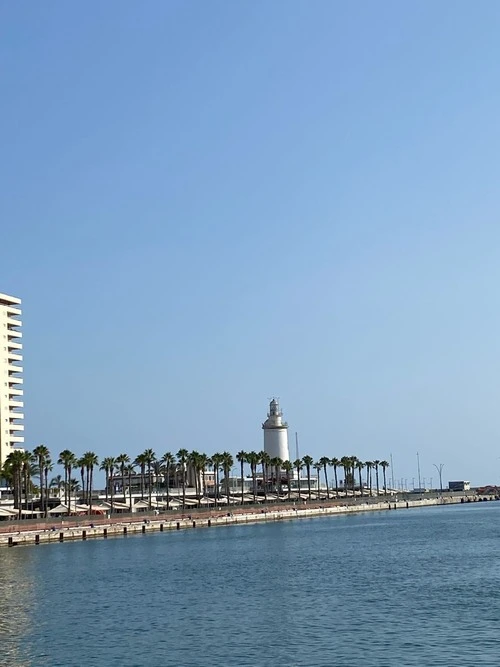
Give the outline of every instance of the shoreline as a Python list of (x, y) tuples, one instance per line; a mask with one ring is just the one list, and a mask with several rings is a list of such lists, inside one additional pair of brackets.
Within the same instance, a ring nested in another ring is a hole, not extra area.
[[(451, 497), (411, 500), (369, 502), (346, 504), (341, 504), (335, 501), (316, 503), (290, 507), (279, 507), (268, 505), (251, 510), (241, 506), (235, 506), (230, 509), (205, 511), (191, 514), (178, 512), (167, 517), (148, 514), (144, 514), (139, 518), (126, 518), (118, 516), (112, 518), (98, 517), (85, 517), (86, 521), (73, 521), (66, 519), (51, 522), (43, 525), (27, 526), (20, 522), (10, 522), (5, 531), (0, 524), (0, 547), (27, 546), (69, 541), (81, 541), (139, 534), (242, 524), (286, 520), (324, 516), (334, 516), (352, 513), (383, 511), (400, 511), (407, 509), (447, 505), (466, 504), (479, 501), (477, 498)], [(496, 500), (492, 496), (483, 500)]]

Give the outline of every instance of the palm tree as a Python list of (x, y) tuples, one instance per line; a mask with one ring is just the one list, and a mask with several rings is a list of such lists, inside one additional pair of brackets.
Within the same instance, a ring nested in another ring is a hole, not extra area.
[(65, 490), (66, 483), (62, 476), (59, 473), (57, 476), (51, 479), (49, 487), (52, 489), (55, 489), (58, 493), (60, 499), (60, 493), (61, 489), (64, 489), (66, 494), (66, 488)]
[(378, 466), (380, 465), (380, 461), (378, 460), (374, 460), (373, 463), (373, 467), (375, 468), (376, 478), (377, 500), (379, 496), (379, 471)]
[(215, 497), (215, 500), (217, 504), (219, 497), (220, 493), (219, 482), (219, 471), (222, 461), (222, 454), (218, 453), (214, 453), (211, 458), (214, 472)]
[(169, 502), (170, 504), (170, 474), (171, 470), (176, 463), (175, 457), (172, 453), (168, 452), (163, 455), (161, 461), (164, 465), (164, 477), (166, 485), (167, 497), (167, 509), (170, 509)]
[(358, 460), (356, 456), (353, 455), (349, 457), (350, 459), (350, 477), (352, 484), (352, 488), (353, 498), (355, 498), (355, 472), (357, 461)]
[(339, 459), (334, 457), (330, 460), (330, 464), (333, 468), (334, 472), (335, 484), (335, 488), (336, 498), (338, 499), (339, 495), (338, 484), (338, 478), (337, 471), (338, 467), (341, 467), (341, 463)]
[(151, 471), (153, 462), (156, 460), (156, 456), (153, 450), (150, 448), (144, 451), (142, 455), (143, 458), (147, 467), (148, 479), (148, 498), (149, 508), (151, 508), (152, 498), (152, 475)]
[(93, 478), (94, 469), (99, 463), (97, 455), (93, 452), (88, 452), (84, 453), (83, 458), (84, 463), (86, 471), (87, 481), (88, 500), (89, 506), (88, 514), (91, 515), (92, 513), (92, 500)]
[(199, 492), (200, 483), (199, 472), (199, 459), (200, 455), (198, 451), (193, 451), (188, 454), (187, 460), (187, 464), (191, 470), (194, 474), (195, 490), (195, 495), (198, 501), (198, 506), (201, 506), (201, 496)]
[(105, 497), (106, 503), (108, 500), (108, 490), (109, 484), (110, 470), (115, 464), (115, 459), (111, 457), (107, 457), (102, 460), (99, 470), (105, 471)]
[(120, 468), (120, 474), (122, 482), (123, 499), (123, 503), (126, 504), (126, 500), (125, 481), (124, 477), (125, 475), (125, 468), (126, 464), (130, 463), (130, 458), (127, 454), (123, 453), (116, 457), (116, 463)]
[(144, 480), (147, 462), (144, 454), (140, 454), (135, 458), (134, 465), (140, 466), (140, 476), (141, 496), (141, 500), (145, 499), (144, 498)]
[(384, 495), (387, 495), (387, 491), (386, 474), (386, 470), (389, 466), (389, 464), (386, 460), (382, 460), (379, 465), (382, 467), (384, 483)]
[(244, 465), (248, 460), (248, 454), (242, 450), (237, 453), (236, 458), (240, 465), (240, 470), (241, 492), (241, 505), (245, 504), (244, 503)]
[(320, 500), (320, 474), (323, 467), (321, 463), (319, 461), (313, 464), (313, 468), (315, 469), (317, 477), (317, 499)]
[(222, 466), (224, 474), (227, 498), (229, 503), (230, 488), (229, 487), (229, 479), (230, 471), (232, 467), (234, 462), (233, 458), (231, 454), (227, 452), (223, 452), (222, 457)]
[(356, 459), (356, 463), (355, 466), (358, 471), (359, 475), (359, 484), (360, 488), (361, 496), (364, 496), (364, 492), (362, 480), (362, 469), (364, 468), (365, 464), (361, 461), (358, 459)]
[(22, 515), (22, 478), (24, 462), (21, 450), (14, 450), (7, 455), (3, 468), (3, 476), (8, 480), (10, 485), (12, 486), (14, 499), (14, 508), (18, 510), (18, 519), (21, 519)]
[(340, 465), (344, 470), (344, 490), (345, 496), (347, 499), (347, 491), (351, 461), (350, 457), (344, 456), (343, 456), (340, 461)]
[[(81, 494), (82, 502), (85, 503), (87, 502), (87, 490), (85, 484), (85, 460), (82, 455), (77, 461), (77, 466), (79, 469), (81, 480), (81, 489), (82, 493)], [(76, 501), (75, 504), (76, 507)]]
[(308, 486), (308, 491), (309, 499), (311, 502), (311, 466), (313, 465), (314, 461), (312, 457), (308, 455), (307, 455), (302, 458), (302, 460), (304, 465), (306, 469), (307, 480)]
[(48, 508), (49, 490), (49, 486), (48, 477), (49, 473), (53, 468), (52, 460), (48, 457), (45, 461), (43, 473), (45, 486), (44, 493), (46, 503), (45, 504), (45, 517), (49, 516), (48, 515)]
[(43, 479), (45, 464), (46, 460), (50, 457), (50, 453), (48, 449), (45, 445), (38, 445), (33, 451), (33, 455), (36, 457), (38, 465), (40, 480), (40, 505), (42, 512), (45, 511), (45, 517), (47, 514), (47, 506), (44, 510)]
[(71, 473), (72, 469), (76, 462), (76, 456), (68, 449), (64, 449), (66, 450), (61, 451), (57, 462), (59, 466), (61, 464), (64, 468), (64, 476), (65, 490), (64, 501), (66, 506), (69, 507), (69, 481), (71, 477)]
[(257, 467), (259, 463), (259, 456), (254, 450), (247, 455), (247, 460), (250, 465), (252, 479), (253, 493), (253, 498), (254, 504), (256, 501), (256, 481)]
[(366, 472), (366, 476), (367, 484), (369, 491), (369, 495), (371, 498), (372, 494), (372, 488), (371, 471), (373, 466), (373, 462), (371, 461), (367, 461), (365, 462)]
[(209, 464), (209, 459), (207, 455), (202, 453), (198, 455), (197, 462), (198, 468), (197, 473), (199, 477), (201, 477), (202, 484), (202, 488), (201, 490), (202, 496), (206, 496), (206, 469)]
[(189, 453), (185, 448), (181, 448), (177, 454), (177, 458), (178, 462), (181, 472), (182, 490), (182, 494), (183, 498), (182, 503), (183, 511), (185, 508), (185, 502), (186, 480), (186, 465)]
[(284, 460), (279, 457), (274, 457), (272, 460), (275, 471), (276, 483), (276, 489), (279, 501), (279, 496), (281, 496), (282, 480), (282, 471)]
[(269, 454), (263, 450), (259, 454), (260, 462), (262, 466), (263, 485), (264, 491), (264, 498), (267, 503), (267, 497), (268, 475), (268, 468), (270, 460)]
[[(32, 455), (28, 450), (22, 451), (23, 471), (24, 484), (25, 502), (25, 508), (28, 509), (28, 492), (32, 491), (31, 486), (31, 476), (34, 471), (34, 467), (31, 462), (32, 460)], [(32, 502), (33, 500), (33, 492), (32, 494)]]
[[(329, 490), (328, 477), (327, 468), (330, 464), (330, 459), (327, 457), (323, 457), (319, 459), (319, 464), (323, 469), (324, 474), (327, 493), (327, 498), (329, 501), (330, 497)], [(318, 474), (318, 481), (319, 479), (319, 472)]]
[(301, 497), (301, 477), (300, 479), (301, 472), (303, 468), (303, 463), (301, 459), (296, 459), (293, 464), (293, 465), (297, 472), (298, 490), (298, 494), (300, 500)]
[(282, 467), (286, 474), (288, 491), (288, 499), (290, 502), (291, 498), (291, 474), (293, 470), (293, 465), (290, 460), (286, 460), (285, 462), (284, 460)]
[(132, 500), (132, 476), (135, 472), (135, 468), (134, 464), (129, 463), (124, 466), (123, 470), (123, 474), (127, 473), (128, 477), (128, 482), (129, 502), (130, 512), (132, 512), (133, 505)]
[(108, 499), (108, 486), (110, 490), (111, 505), (110, 510), (111, 515), (114, 509), (113, 505), (114, 497), (114, 484), (113, 477), (114, 471), (116, 464), (116, 459), (112, 457), (107, 457), (103, 459), (99, 470), (104, 470), (106, 475), (106, 485), (105, 492), (106, 502)]

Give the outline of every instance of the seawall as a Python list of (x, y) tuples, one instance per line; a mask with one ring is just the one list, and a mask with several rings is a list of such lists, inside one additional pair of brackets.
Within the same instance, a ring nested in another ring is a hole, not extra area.
[[(46, 544), (57, 542), (113, 537), (188, 529), (210, 528), (219, 526), (261, 522), (278, 521), (321, 516), (328, 516), (372, 511), (401, 511), (414, 508), (465, 503), (466, 499), (459, 497), (437, 498), (398, 501), (360, 502), (349, 504), (342, 504), (335, 502), (314, 503), (294, 506), (281, 506), (269, 505), (250, 510), (238, 505), (222, 511), (212, 510), (189, 515), (185, 512), (167, 516), (143, 515), (139, 517), (128, 518), (115, 516), (111, 519), (102, 517), (83, 517), (84, 521), (75, 522), (68, 518), (64, 519), (52, 520), (42, 525), (28, 526), (22, 522), (9, 521), (7, 526), (0, 524), (0, 546), (22, 546)], [(494, 500), (494, 496), (483, 499)]]

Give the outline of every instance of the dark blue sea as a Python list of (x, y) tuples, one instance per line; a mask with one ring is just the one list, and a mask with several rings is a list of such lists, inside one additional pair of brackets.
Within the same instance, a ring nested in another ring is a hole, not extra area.
[(0, 662), (2, 666), (120, 667), (159, 666), (220, 667), (301, 666), (348, 667), (361, 664), (376, 667), (478, 665), (500, 665), (500, 501), (459, 506), (396, 511), (134, 536), (113, 539), (16, 548), (0, 550)]

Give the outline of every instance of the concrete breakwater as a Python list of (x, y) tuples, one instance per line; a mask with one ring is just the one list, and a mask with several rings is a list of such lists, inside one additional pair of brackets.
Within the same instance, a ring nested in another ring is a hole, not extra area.
[[(229, 511), (210, 511), (189, 515), (185, 513), (166, 516), (143, 515), (140, 519), (135, 517), (127, 519), (118, 516), (111, 518), (85, 517), (86, 521), (76, 524), (69, 519), (53, 521), (43, 526), (29, 527), (20, 522), (9, 522), (9, 525), (0, 527), (0, 546), (37, 545), (58, 542), (114, 537), (176, 530), (202, 528), (249, 523), (289, 520), (297, 518), (328, 516), (371, 511), (389, 511), (432, 506), (458, 504), (471, 501), (463, 497), (444, 497), (436, 498), (398, 501), (358, 502), (350, 504), (328, 503), (314, 503), (294, 506), (278, 507), (270, 505), (250, 511), (240, 506), (235, 506)], [(495, 500), (493, 496), (483, 500)]]

